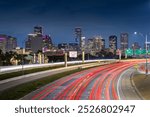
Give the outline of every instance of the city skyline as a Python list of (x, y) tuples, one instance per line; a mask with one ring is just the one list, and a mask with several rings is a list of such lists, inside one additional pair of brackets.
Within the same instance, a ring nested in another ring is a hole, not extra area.
[[(33, 26), (33, 32), (28, 34), (27, 33), (27, 38), (23, 40), (21, 44), (19, 46), (18, 41), (18, 39), (17, 38), (12, 36), (13, 35), (1, 34), (0, 35), (3, 36), (3, 35), (9, 38), (10, 37), (12, 37), (16, 39), (16, 44), (17, 46), (15, 47), (21, 47), (22, 49), (22, 46), (28, 50), (28, 41), (30, 41), (30, 37), (32, 37), (37, 40), (35, 42), (38, 40), (42, 42), (43, 40), (47, 38), (48, 39), (49, 37), (50, 41), (52, 47), (52, 44), (56, 47), (60, 45), (61, 44), (65, 44), (63, 43), (70, 45), (68, 44), (72, 43), (80, 45), (80, 43), (79, 39), (76, 38), (76, 35), (75, 37), (75, 41), (73, 42), (62, 42), (56, 43), (58, 44), (53, 43), (53, 39), (51, 39), (50, 35), (46, 34), (43, 34), (43, 27), (42, 27), (38, 25), (37, 24), (34, 28)], [(114, 50), (119, 49), (123, 50), (122, 49), (122, 44), (124, 43), (124, 38), (122, 41), (122, 34), (128, 35), (127, 38), (128, 41), (126, 42), (125, 40), (125, 43), (127, 43), (126, 49), (131, 48), (133, 48), (134, 43), (135, 44), (137, 45), (138, 43), (140, 47), (144, 49), (145, 48), (145, 44), (143, 42), (142, 44), (137, 41), (130, 42), (129, 38), (130, 36), (129, 37), (128, 33), (120, 33), (119, 36), (115, 35), (108, 35), (110, 36), (106, 39), (105, 39), (100, 35), (94, 35), (91, 37), (87, 37), (81, 36), (81, 38), (84, 38), (84, 42), (80, 42), (83, 43), (88, 42), (88, 40), (96, 38), (101, 38), (104, 42), (105, 40), (105, 48), (108, 48), (113, 49), (111, 48), (112, 44), (111, 46), (112, 43), (110, 42), (110, 38), (115, 36), (116, 37), (116, 41), (114, 46), (116, 46)], [(136, 35), (133, 36), (137, 38), (138, 36)], [(42, 29), (36, 29), (37, 27), (40, 28)], [(26, 41), (27, 43), (27, 48), (26, 45)], [(140, 36), (142, 35), (138, 35)], [(37, 47), (36, 49), (38, 49)]]
[(83, 0), (78, 0), (74, 1), (70, 0), (43, 0), (42, 2), (33, 0), (27, 0), (22, 5), (22, 1), (16, 0), (6, 0), (8, 1), (1, 0), (0, 7), (0, 12), (2, 17), (0, 17), (0, 26), (1, 24), (0, 34), (4, 34), (11, 35), (17, 38), (20, 46), (22, 41), (27, 38), (27, 34), (32, 33), (34, 25), (42, 25), (44, 29), (44, 34), (50, 34), (52, 38), (54, 43), (58, 44), (60, 42), (75, 42), (75, 38), (74, 29), (76, 27), (81, 27), (83, 31), (83, 36), (90, 38), (99, 35), (103, 37), (106, 41), (107, 48), (108, 46), (108, 37), (111, 35), (116, 35), (120, 41), (120, 33), (129, 33), (129, 44), (131, 47), (131, 43), (137, 42), (144, 44), (143, 37), (139, 36), (138, 37), (133, 34), (134, 30), (135, 31), (143, 33), (148, 33), (150, 28), (149, 27), (150, 23), (149, 21), (150, 17), (149, 13), (150, 5), (150, 0), (121, 0), (122, 1), (116, 0), (86, 0), (86, 2)]

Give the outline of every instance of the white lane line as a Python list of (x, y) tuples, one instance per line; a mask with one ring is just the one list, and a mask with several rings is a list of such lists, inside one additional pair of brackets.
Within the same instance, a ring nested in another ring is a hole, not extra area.
[(119, 100), (121, 100), (121, 98), (119, 88), (122, 76), (126, 73), (124, 72), (126, 72), (130, 69), (123, 71), (119, 77), (118, 79), (117, 86), (117, 92)]

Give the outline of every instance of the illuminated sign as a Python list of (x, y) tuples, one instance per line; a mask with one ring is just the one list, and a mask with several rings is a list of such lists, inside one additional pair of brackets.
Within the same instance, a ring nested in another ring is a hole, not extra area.
[(77, 58), (77, 51), (69, 51), (69, 57), (73, 58)]

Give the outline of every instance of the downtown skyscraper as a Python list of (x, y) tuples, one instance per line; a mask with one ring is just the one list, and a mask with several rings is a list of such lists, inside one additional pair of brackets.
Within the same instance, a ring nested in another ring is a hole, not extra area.
[(121, 33), (120, 36), (120, 49), (124, 52), (127, 48), (128, 50), (128, 44), (129, 46), (128, 39), (128, 33)]
[(113, 51), (117, 50), (117, 36), (116, 35), (112, 35), (110, 36), (109, 37), (109, 47), (112, 52), (115, 52)]
[(43, 28), (40, 26), (35, 26), (34, 29), (34, 33), (28, 34), (27, 41), (25, 43), (26, 50), (30, 50), (34, 53), (35, 53), (40, 50), (41, 51), (45, 52), (46, 51), (51, 48), (52, 44), (52, 40), (50, 36), (48, 35), (43, 35)]
[(14, 37), (2, 34), (0, 34), (0, 49), (1, 49), (3, 53), (11, 51), (17, 47), (17, 39)]

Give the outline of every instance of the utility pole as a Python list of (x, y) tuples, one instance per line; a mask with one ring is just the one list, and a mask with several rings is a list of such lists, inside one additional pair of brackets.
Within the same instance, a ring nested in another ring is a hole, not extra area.
[(145, 37), (145, 48), (146, 52), (145, 57), (146, 57), (145, 70), (145, 74), (147, 77), (148, 73), (148, 58), (147, 57), (148, 53), (147, 44), (150, 44), (150, 42), (147, 41), (148, 35), (147, 37), (147, 33), (145, 36), (141, 33), (134, 32), (135, 36), (137, 34), (139, 34), (144, 37)]
[(145, 44), (146, 52), (146, 73), (145, 73), (147, 77), (148, 73), (148, 63), (147, 56), (148, 52), (147, 47), (148, 42), (147, 41), (147, 34), (145, 37), (145, 42), (146, 46)]
[(85, 53), (83, 49), (82, 51), (82, 63), (84, 63), (85, 59)]
[(67, 67), (67, 52), (65, 52), (64, 61), (65, 59), (65, 67)]

